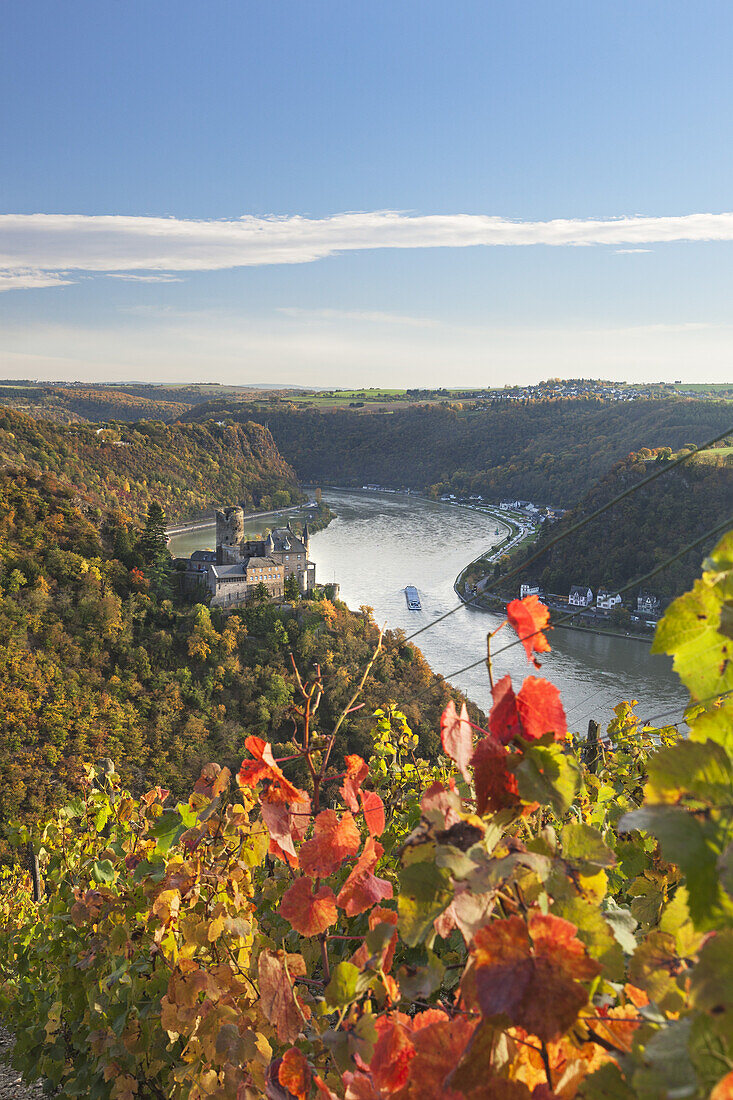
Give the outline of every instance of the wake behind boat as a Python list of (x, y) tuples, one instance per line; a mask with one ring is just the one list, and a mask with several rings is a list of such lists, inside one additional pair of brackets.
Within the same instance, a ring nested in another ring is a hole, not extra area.
[(409, 610), (421, 610), (421, 603), (417, 589), (413, 586), (406, 586), (405, 591), (407, 606)]

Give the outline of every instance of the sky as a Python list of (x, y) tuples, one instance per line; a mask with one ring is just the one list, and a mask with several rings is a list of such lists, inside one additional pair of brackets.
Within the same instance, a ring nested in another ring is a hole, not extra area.
[(0, 20), (0, 377), (56, 380), (296, 384), (306, 386), (492, 386), (580, 376), (635, 381), (733, 381), (733, 65), (733, 4), (725, 2), (505, 0), (195, 0), (73, 0), (6, 0)]

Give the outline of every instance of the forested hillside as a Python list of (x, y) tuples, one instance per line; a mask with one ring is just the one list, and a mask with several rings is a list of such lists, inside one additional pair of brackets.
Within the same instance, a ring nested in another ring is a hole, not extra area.
[[(634, 493), (550, 551), (522, 576), (522, 580), (538, 580), (548, 591), (566, 593), (572, 584), (590, 585), (595, 594), (599, 586), (618, 588), (654, 569), (661, 562), (730, 517), (733, 526), (733, 465), (727, 465), (723, 454), (719, 464), (694, 460), (674, 469)], [(653, 472), (666, 458), (652, 455), (647, 451), (631, 454), (613, 468), (559, 524), (541, 529), (544, 541), (560, 536), (583, 516), (588, 515)], [(712, 538), (667, 567), (648, 586), (663, 598), (671, 597), (687, 589), (699, 571), (699, 561), (716, 540)], [(524, 558), (538, 549), (534, 545)]]
[[(280, 450), (302, 480), (343, 485), (376, 483), (392, 487), (432, 488), (434, 493), (478, 494), (496, 500), (512, 495), (566, 508), (580, 501), (592, 483), (630, 452), (645, 447), (669, 446), (676, 450), (687, 443), (700, 444), (733, 424), (733, 414), (728, 403), (676, 399), (622, 403), (578, 400), (499, 404), (483, 412), (444, 406), (420, 406), (388, 413), (365, 414), (353, 411), (322, 412), (271, 409), (268, 413), (222, 402), (216, 404), (216, 420), (231, 417), (240, 422), (251, 417), (267, 423)], [(212, 416), (213, 406), (204, 406), (185, 415), (197, 420)]]
[(24, 413), (0, 408), (0, 464), (24, 465), (39, 473), (50, 472), (63, 478), (101, 508), (120, 508), (134, 516), (143, 515), (151, 499), (162, 504), (170, 520), (183, 519), (204, 513), (213, 507), (241, 502), (251, 508), (283, 507), (303, 499), (294, 471), (281, 456), (268, 430), (260, 424), (248, 422), (230, 426), (181, 424), (168, 425), (155, 421), (99, 428), (87, 424), (61, 425), (32, 418)]
[(190, 408), (190, 404), (161, 397), (150, 397), (140, 394), (132, 394), (109, 387), (66, 387), (54, 385), (26, 385), (4, 385), (0, 386), (0, 404), (19, 410), (31, 416), (63, 423), (116, 420), (126, 422), (144, 419), (174, 420)]
[[(91, 502), (61, 485), (51, 473), (38, 477), (27, 471), (4, 469), (0, 479), (0, 819), (44, 811), (77, 784), (81, 761), (111, 756), (135, 791), (158, 781), (181, 792), (209, 759), (239, 765), (247, 735), (258, 734), (281, 746), (292, 738), (295, 681), (290, 652), (306, 677), (320, 664), (325, 690), (316, 728), (327, 728), (350, 695), (375, 646), (378, 632), (367, 611), (356, 613), (327, 601), (303, 601), (296, 616), (286, 616), (267, 602), (222, 617), (202, 606), (179, 605), (170, 579), (159, 566), (146, 568), (135, 528), (116, 516), (102, 515)], [(375, 707), (401, 699), (428, 754), (435, 754), (438, 718), (449, 692), (416, 650), (391, 633), (365, 687), (365, 708), (346, 719), (335, 759), (350, 751), (365, 751), (365, 733)]]

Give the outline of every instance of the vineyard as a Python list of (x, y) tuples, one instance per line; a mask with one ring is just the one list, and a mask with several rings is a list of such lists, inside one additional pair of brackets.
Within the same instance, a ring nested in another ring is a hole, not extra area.
[(29, 1079), (44, 1076), (62, 1097), (317, 1100), (607, 1100), (733, 1096), (733, 533), (721, 540), (692, 591), (675, 601), (660, 624), (654, 648), (670, 655), (692, 701), (674, 725), (640, 725), (631, 702), (620, 702), (606, 739), (573, 743), (558, 690), (535, 672), (548, 648), (548, 610), (533, 597), (509, 603), (502, 636), (514, 630), (533, 672), (517, 686), (488, 658), (494, 703), (484, 729), (450, 703), (441, 720), (442, 755), (432, 763), (417, 757), (417, 739), (397, 705), (374, 713), (368, 762), (353, 753), (334, 766), (341, 728), (356, 708), (372, 664), (368, 662), (341, 713), (324, 731), (319, 724), (324, 690), (318, 667), (296, 669), (293, 751), (277, 758), (266, 739), (250, 735), (239, 772), (206, 764), (187, 801), (176, 802), (160, 785), (137, 798), (124, 791), (111, 761), (87, 767), (81, 793), (50, 819), (10, 832), (18, 851), (31, 842), (41, 871), (37, 901), (32, 875), (9, 866), (0, 887), (0, 1012), (16, 1035), (15, 1061)]

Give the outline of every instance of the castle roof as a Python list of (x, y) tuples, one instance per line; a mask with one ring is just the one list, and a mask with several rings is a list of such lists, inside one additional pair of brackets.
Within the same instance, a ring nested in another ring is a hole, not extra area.
[(196, 550), (191, 555), (190, 560), (194, 561), (215, 562), (216, 560), (216, 552), (211, 550)]

